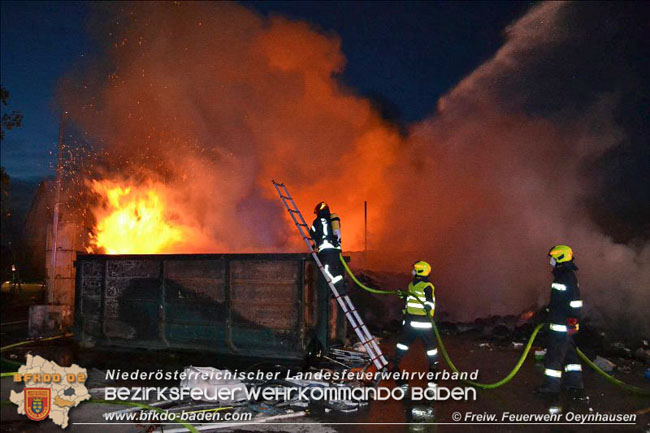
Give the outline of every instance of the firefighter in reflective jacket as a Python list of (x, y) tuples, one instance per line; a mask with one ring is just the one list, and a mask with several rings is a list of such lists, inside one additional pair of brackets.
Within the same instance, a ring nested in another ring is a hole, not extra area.
[[(429, 372), (434, 373), (434, 379), (428, 381), (427, 387), (436, 387), (435, 374), (438, 370), (438, 351), (435, 345), (435, 340), (430, 319), (434, 315), (435, 307), (434, 285), (428, 280), (431, 272), (431, 266), (426, 261), (417, 261), (412, 268), (413, 280), (409, 283), (408, 292), (401, 297), (407, 302), (403, 311), (404, 315), (401, 334), (396, 345), (396, 350), (393, 362), (393, 372), (399, 371), (399, 363), (409, 350), (409, 346), (418, 338), (424, 342), (429, 366)], [(402, 387), (407, 387), (408, 383), (403, 380), (398, 380), (397, 384)]]
[(320, 260), (328, 277), (334, 284), (340, 295), (347, 295), (347, 289), (344, 277), (342, 264), (339, 257), (341, 252), (341, 241), (340, 218), (335, 214), (330, 212), (328, 205), (324, 202), (321, 202), (316, 205), (314, 212), (316, 216), (310, 229), (311, 236), (314, 243), (313, 247), (317, 252)]
[(581, 317), (582, 303), (579, 286), (575, 272), (578, 269), (574, 262), (573, 251), (568, 245), (556, 245), (549, 251), (550, 261), (554, 278), (551, 287), (550, 301), (546, 309), (549, 339), (545, 361), (545, 371), (544, 382), (537, 392), (542, 393), (559, 393), (562, 385), (565, 389), (579, 391), (583, 389), (582, 367), (579, 360), (573, 336), (578, 332)]

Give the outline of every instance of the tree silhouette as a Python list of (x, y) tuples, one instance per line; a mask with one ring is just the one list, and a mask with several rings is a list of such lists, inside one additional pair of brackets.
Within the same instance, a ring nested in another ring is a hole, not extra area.
[[(1, 86), (0, 87), (0, 93), (2, 112), (0, 134), (0, 141), (4, 140), (6, 130), (10, 130), (14, 128), (22, 126), (23, 114), (16, 111), (12, 111), (9, 113), (5, 113), (5, 107), (7, 107), (10, 94), (8, 90)], [(4, 237), (4, 228), (9, 227), (11, 212), (8, 205), (10, 182), (10, 178), (4, 168), (5, 167), (0, 167), (0, 192), (1, 212), (3, 231), (3, 239)]]
[(2, 113), (0, 133), (0, 140), (3, 140), (5, 135), (5, 131), (22, 126), (23, 114), (17, 111), (13, 110), (9, 113), (4, 112), (6, 107), (8, 106), (8, 102), (10, 94), (8, 90), (0, 86), (0, 94), (2, 105)]

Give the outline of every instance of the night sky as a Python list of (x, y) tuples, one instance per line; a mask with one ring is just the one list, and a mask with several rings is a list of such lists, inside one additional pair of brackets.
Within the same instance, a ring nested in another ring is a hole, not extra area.
[[(607, 128), (620, 136), (618, 144), (582, 163), (578, 174), (588, 178), (584, 199), (594, 220), (618, 242), (650, 239), (650, 142), (650, 113), (650, 55), (647, 40), (650, 9), (647, 2), (568, 3), (555, 24), (558, 40), (551, 35), (538, 36), (526, 44), (542, 43), (534, 53), (526, 47), (517, 54), (521, 67), (513, 74), (494, 77), (492, 82), (480, 83), (483, 89), (492, 93), (499, 109), (542, 118), (561, 126), (573, 122), (603, 98), (611, 100), (614, 125)], [(277, 15), (308, 22), (317, 31), (339, 37), (346, 64), (339, 78), (352, 92), (369, 98), (384, 117), (400, 126), (402, 131), (412, 130), (419, 122), (437, 117), (439, 99), (492, 60), (509, 41), (506, 36), (509, 26), (532, 18), (534, 2), (245, 2), (245, 6), (265, 16)], [(95, 13), (93, 4), (80, 2), (1, 2), (1, 83), (11, 94), (7, 110), (18, 110), (24, 114), (23, 127), (7, 132), (1, 148), (2, 165), (11, 177), (12, 205), (15, 214), (25, 213), (39, 180), (54, 174), (55, 152), (60, 114), (55, 95), (63, 77), (104, 56), (102, 42), (92, 38), (88, 22)], [(542, 19), (535, 25), (545, 25)], [(539, 42), (549, 36), (549, 42)]]
[[(339, 35), (347, 62), (341, 80), (354, 90), (371, 98), (387, 116), (403, 124), (422, 119), (434, 111), (438, 98), (494, 53), (504, 41), (504, 28), (528, 9), (530, 2), (384, 2), (380, 5), (368, 2), (245, 2), (247, 6), (265, 14), (280, 14), (290, 18), (306, 20), (319, 29)], [(23, 127), (8, 132), (2, 144), (2, 164), (15, 181), (25, 180), (36, 181), (53, 174), (54, 158), (50, 153), (56, 148), (59, 116), (54, 94), (59, 78), (74, 64), (93, 54), (93, 44), (85, 26), (92, 5), (82, 2), (2, 2), (1, 15), (1, 84), (10, 91), (9, 110), (15, 109), (24, 113)]]
[[(250, 2), (237, 5), (218, 3), (42, 3), (2, 2), (1, 83), (11, 94), (9, 109), (24, 113), (24, 127), (8, 131), (2, 145), (2, 165), (10, 176), (12, 218), (27, 209), (38, 181), (52, 175), (61, 103), (70, 108), (70, 145), (80, 156), (67, 162), (91, 168), (87, 172), (72, 166), (73, 191), (84, 190), (86, 177), (142, 190), (151, 181), (166, 195), (165, 211), (190, 228), (182, 252), (290, 250), (277, 201), (266, 197), (262, 180), (274, 177), (290, 184), (298, 202), (311, 201), (319, 193), (345, 217), (353, 240), (362, 216), (360, 203), (371, 201), (369, 249), (382, 247), (378, 268), (399, 272), (408, 260), (405, 250), (433, 260), (441, 286), (453, 289), (442, 302), (468, 318), (486, 314), (475, 288), (484, 289), (501, 302), (490, 314), (515, 313), (530, 305), (547, 276), (546, 253), (552, 244), (574, 245), (587, 286), (613, 317), (628, 317), (629, 300), (646, 299), (650, 267), (650, 2)], [(71, 194), (72, 209), (79, 203), (90, 227), (105, 216), (106, 206)], [(634, 303), (634, 315), (647, 317), (647, 303)]]

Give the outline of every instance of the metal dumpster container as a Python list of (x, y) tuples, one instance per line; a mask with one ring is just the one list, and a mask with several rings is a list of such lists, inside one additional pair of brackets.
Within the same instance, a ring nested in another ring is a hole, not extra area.
[(76, 261), (75, 310), (75, 337), (85, 345), (156, 349), (185, 349), (264, 358), (299, 359), (304, 357), (315, 340), (324, 346), (344, 336), (345, 324), (310, 254), (172, 254), (150, 255), (101, 255), (79, 254)]

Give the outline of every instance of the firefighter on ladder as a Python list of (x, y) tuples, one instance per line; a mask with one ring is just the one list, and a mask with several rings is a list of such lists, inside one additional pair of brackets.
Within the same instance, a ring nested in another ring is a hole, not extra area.
[(573, 336), (578, 332), (582, 306), (578, 281), (574, 271), (578, 269), (574, 262), (573, 251), (568, 245), (556, 245), (549, 251), (550, 261), (554, 278), (551, 287), (550, 301), (546, 310), (549, 338), (545, 362), (544, 382), (536, 391), (541, 394), (556, 394), (560, 392), (561, 386), (570, 391), (580, 393), (583, 388), (582, 367), (579, 360)]
[[(429, 372), (434, 374), (432, 379), (428, 380), (427, 387), (436, 388), (438, 367), (438, 351), (435, 345), (435, 340), (430, 319), (434, 315), (435, 307), (434, 285), (429, 280), (431, 269), (430, 264), (424, 261), (418, 261), (413, 266), (412, 272), (413, 278), (408, 287), (408, 293), (404, 293), (402, 297), (406, 302), (401, 334), (396, 345), (396, 350), (393, 362), (393, 372), (399, 372), (399, 363), (406, 354), (412, 342), (419, 338), (424, 342), (429, 366)], [(396, 381), (399, 387), (408, 388), (408, 382), (400, 379)]]
[(324, 268), (325, 273), (335, 286), (340, 295), (347, 295), (347, 289), (343, 271), (343, 267), (339, 257), (341, 252), (341, 239), (340, 218), (335, 214), (330, 212), (329, 206), (324, 202), (319, 202), (316, 206), (314, 212), (316, 216), (310, 229), (310, 234), (314, 243), (313, 248), (318, 254), (320, 260)]

